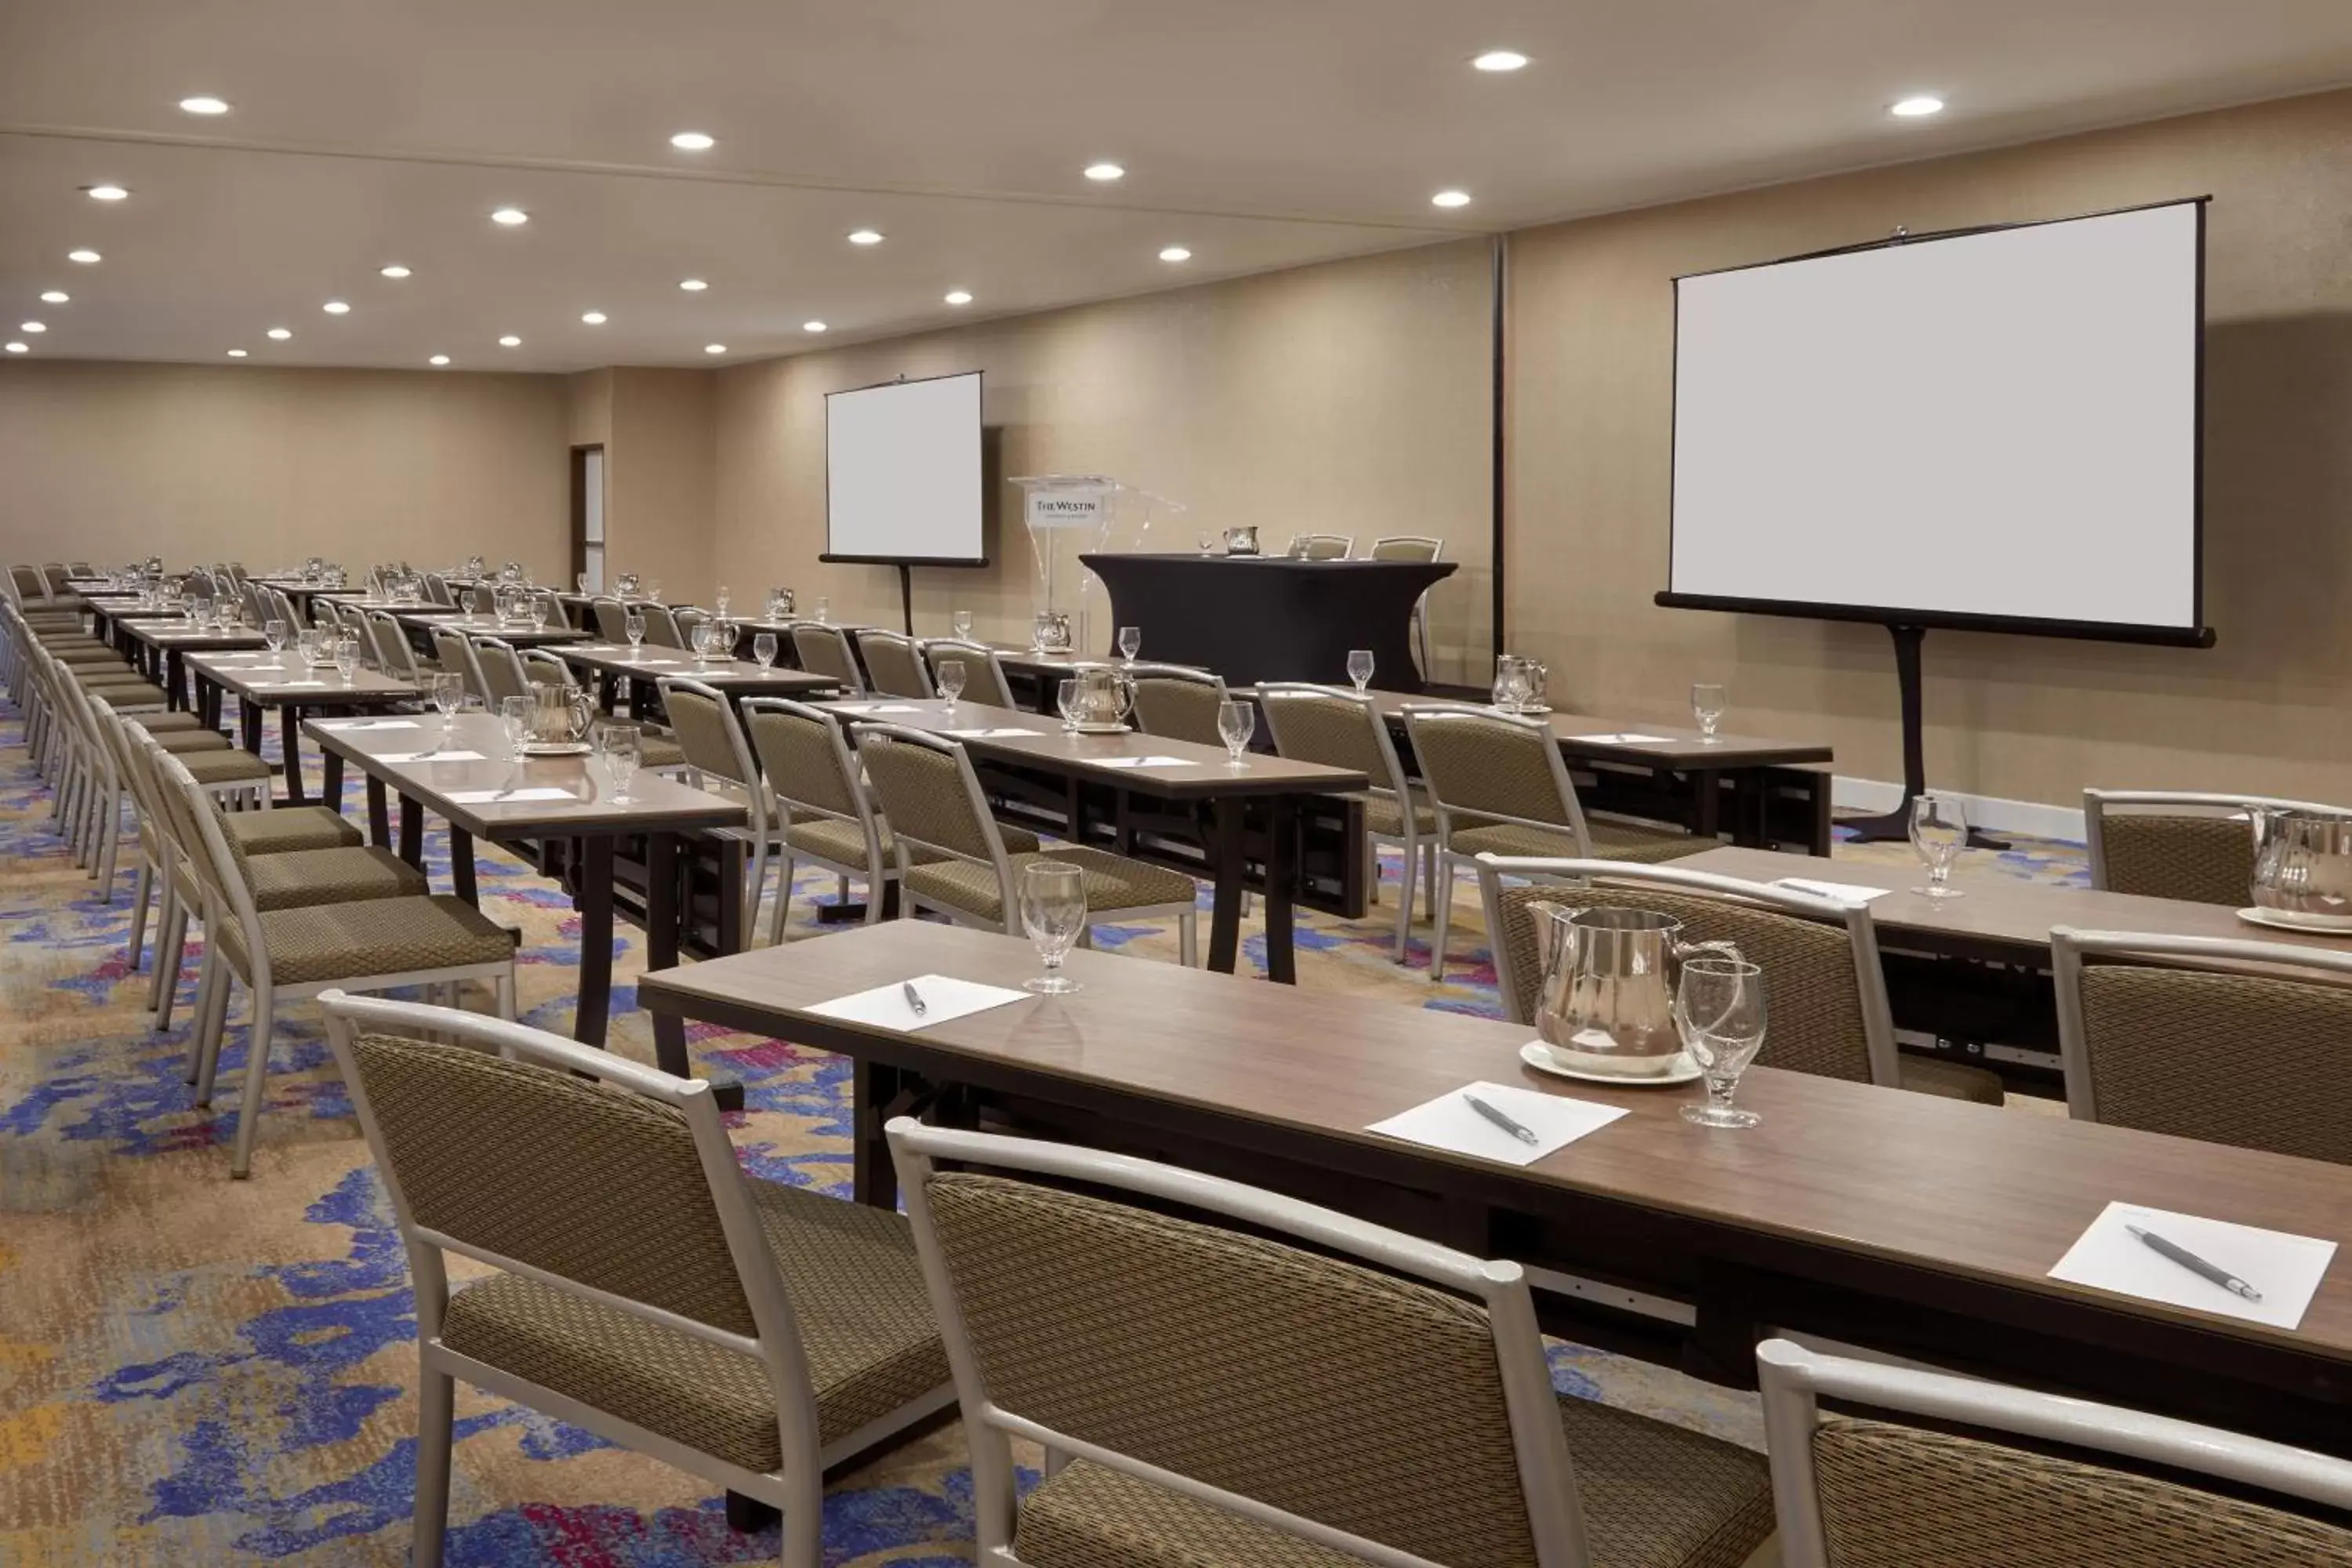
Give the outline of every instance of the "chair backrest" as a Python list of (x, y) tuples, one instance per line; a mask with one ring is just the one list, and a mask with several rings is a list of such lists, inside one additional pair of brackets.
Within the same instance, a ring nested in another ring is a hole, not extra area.
[[(915, 639), (901, 634), (877, 628), (866, 628), (856, 633), (856, 646), (874, 694), (924, 699), (937, 695)], [(971, 681), (971, 671), (967, 667), (967, 682)]]
[[(933, 1128), (899, 1117), (887, 1130), (965, 1417), (973, 1464), (980, 1559), (1009, 1562), (1014, 1508), (1009, 1434), (1083, 1453), (1087, 1461), (1345, 1552), (1390, 1563), (1582, 1564), (1587, 1559), (1580, 1499), (1525, 1278), (1517, 1264), (1487, 1261), (1239, 1184), (1083, 1148)], [(1154, 1212), (1171, 1203), (1203, 1219)]]
[(432, 634), (439, 664), (443, 671), (462, 676), (469, 694), (488, 701), (486, 685), (475, 660), (472, 644), (463, 634), (437, 626)]
[(1371, 546), (1367, 558), (1378, 561), (1433, 562), (1442, 558), (1444, 539), (1433, 536), (1399, 535), (1376, 538)]
[(1288, 554), (1309, 560), (1347, 559), (1353, 552), (1353, 537), (1334, 534), (1305, 533), (1294, 535), (1288, 549)]
[(614, 644), (624, 644), (626, 640), (626, 607), (618, 597), (599, 595), (590, 601), (589, 613), (593, 621), (593, 629), (603, 641)]
[(545, 648), (523, 650), (519, 656), (527, 688), (532, 684), (552, 684), (568, 690), (577, 688), (580, 682), (574, 668), (559, 656)]
[(962, 700), (1002, 708), (1016, 707), (1009, 682), (997, 652), (982, 642), (950, 637), (927, 639), (919, 647), (934, 688), (940, 662), (951, 658), (963, 663), (967, 678)]
[(1589, 853), (1590, 844), (1582, 811), (1553, 733), (1544, 721), (1465, 707), (1410, 704), (1402, 710), (1419, 769), (1444, 833), (1451, 827), (1509, 821), (1571, 834), (1580, 855)]
[(1143, 732), (1209, 746), (1221, 746), (1224, 743), (1218, 729), (1218, 710), (1228, 696), (1223, 679), (1212, 672), (1187, 667), (1163, 664), (1138, 664), (1128, 668), (1133, 683), (1133, 715), (1138, 728)]
[(421, 672), (414, 647), (404, 626), (386, 611), (365, 612), (363, 621), (376, 652), (378, 665), (387, 675), (403, 679), (418, 679)]
[[(1782, 1563), (1788, 1568), (1901, 1568), (1913, 1564), (1979, 1563), (2031, 1568), (2128, 1563), (2135, 1568), (2207, 1568), (2220, 1564), (2352, 1568), (2352, 1531), (2252, 1500), (2091, 1461), (2109, 1454), (2174, 1474), (2210, 1475), (2230, 1485), (2339, 1510), (2352, 1507), (2352, 1462), (2162, 1416), (1939, 1373), (1821, 1354), (1775, 1338), (1757, 1349)], [(1928, 1425), (1821, 1410), (1821, 1400), (1923, 1418)], [(2018, 1446), (1939, 1429), (1954, 1426), (2019, 1436)]]
[(438, 573), (426, 573), (423, 579), (425, 592), (428, 599), (435, 604), (448, 607), (455, 607), (457, 604), (456, 596), (444, 575)]
[(726, 695), (710, 685), (687, 678), (663, 677), (656, 682), (666, 711), (688, 767), (704, 778), (748, 787), (758, 776), (758, 770), (743, 731)]
[(41, 569), (49, 597), (55, 600), (63, 600), (71, 596), (68, 570), (63, 563), (47, 563)]
[(1007, 851), (965, 749), (952, 739), (877, 722), (852, 726), (859, 760), (877, 806), (889, 822), (900, 847), (916, 844), (960, 859), (992, 867), (997, 873), (1008, 916), (1016, 900)]
[(649, 602), (637, 606), (644, 616), (646, 629), (646, 641), (649, 644), (684, 649), (688, 646), (675, 614), (669, 606)]
[(421, 1337), (437, 1336), (449, 1297), (444, 1257), (452, 1252), (532, 1279), (577, 1301), (650, 1321), (761, 1362), (775, 1396), (785, 1474), (820, 1462), (813, 1384), (792, 1305), (706, 1081), (674, 1077), (520, 1025), (459, 1011), (331, 992), (322, 994), (331, 1043), (408, 1248)]
[[(1499, 989), (1512, 1022), (1533, 1024), (1541, 981), (1545, 917), (1531, 907), (1538, 903), (1633, 908), (1663, 914), (1684, 923), (1683, 942), (1729, 941), (1764, 973), (1769, 1027), (1758, 1062), (1782, 1069), (1898, 1088), (1901, 1064), (1870, 910), (1780, 887), (1675, 867), (1593, 859), (1480, 857), (1477, 866)], [(1534, 885), (1507, 885), (1529, 878)]]
[(810, 673), (835, 679), (851, 694), (863, 694), (866, 688), (846, 631), (840, 626), (810, 621), (796, 621), (790, 626), (791, 638), (800, 666)]
[(478, 636), (470, 640), (475, 669), (481, 682), (486, 705), (495, 712), (500, 700), (509, 697), (529, 697), (530, 685), (513, 646), (502, 638), (488, 636)]
[(1372, 698), (1346, 689), (1299, 682), (1260, 682), (1256, 700), (1277, 755), (1366, 773), (1374, 790), (1402, 798), (1407, 792), (1406, 779), (1387, 725)]
[(2075, 1118), (2337, 1163), (2352, 1159), (2352, 953), (2263, 942), (2060, 929), (2052, 931), (2053, 963), (2069, 1112)]
[(787, 825), (793, 811), (866, 824), (871, 823), (872, 813), (840, 718), (827, 710), (782, 698), (763, 697), (745, 700), (740, 710), (741, 725), (756, 754), (762, 776), (778, 805), (780, 826)]
[(2352, 816), (2352, 808), (2275, 798), (2218, 793), (2085, 789), (2084, 795), (2084, 826), (2093, 887), (2105, 890), (2239, 906), (2248, 902), (2255, 857), (2254, 813), (2284, 809), (2330, 816)]
[(160, 801), (166, 812), (166, 827), (204, 895), (207, 942), (221, 938), (220, 922), (235, 922), (250, 968), (247, 978), (257, 987), (268, 979), (268, 955), (257, 911), (243, 872), (239, 850), (233, 848), (218, 820), (218, 807), (177, 757), (162, 752), (151, 739)]

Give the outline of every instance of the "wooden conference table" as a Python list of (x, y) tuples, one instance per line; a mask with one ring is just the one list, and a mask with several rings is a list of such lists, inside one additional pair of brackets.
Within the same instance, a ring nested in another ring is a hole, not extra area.
[[(299, 653), (287, 649), (279, 654), (203, 654), (185, 657), (184, 664), (194, 685), (194, 708), (207, 727), (220, 727), (224, 692), (234, 693), (239, 700), (241, 740), (247, 750), (261, 755), (266, 711), (275, 707), (280, 713), (283, 774), (289, 804), (306, 803), (299, 742), (304, 713), (362, 713), (388, 708), (421, 696), (415, 684), (361, 668), (347, 681), (334, 668), (305, 668)], [(325, 753), (320, 802), (339, 810), (341, 797), (341, 759), (331, 750)]]
[[(1082, 833), (1085, 813), (1078, 788), (1087, 784), (1173, 803), (1208, 803), (1213, 812), (1207, 865), (1215, 887), (1207, 966), (1219, 973), (1233, 973), (1238, 960), (1241, 907), (1247, 888), (1244, 816), (1255, 803), (1264, 809), (1266, 829), (1265, 858), (1265, 950), (1269, 978), (1295, 984), (1293, 927), (1297, 816), (1307, 801), (1366, 789), (1364, 773), (1252, 752), (1241, 767), (1230, 765), (1223, 750), (1139, 733), (1068, 735), (1055, 718), (976, 703), (876, 697), (828, 705), (851, 720), (898, 725), (956, 738), (982, 763), (1059, 778), (1069, 784), (1073, 837)], [(1172, 759), (1170, 765), (1135, 766), (1140, 758)]]
[(741, 659), (698, 661), (689, 653), (664, 646), (647, 645), (633, 649), (628, 645), (573, 640), (555, 646), (554, 652), (572, 667), (593, 673), (600, 685), (599, 706), (607, 712), (614, 711), (622, 683), (627, 683), (631, 714), (643, 715), (656, 707), (656, 682), (662, 679), (683, 679), (710, 684), (733, 700), (760, 696), (800, 698), (839, 690), (835, 679), (789, 668), (764, 668), (754, 661)]
[[(1344, 994), (1238, 987), (1226, 976), (1083, 950), (1068, 955), (1076, 994), (1026, 1000), (908, 1033), (814, 1016), (816, 1003), (929, 973), (1014, 987), (1040, 967), (1025, 941), (925, 922), (894, 921), (644, 976), (638, 994), (654, 1009), (855, 1058), (856, 1198), (888, 1207), (896, 1194), (881, 1126), (921, 1094), (944, 1120), (1005, 1119), (1042, 1134), (1171, 1160), (1388, 1223), (1436, 1241), (1688, 1305), (1684, 1325), (1545, 1293), (1548, 1328), (1669, 1362), (1719, 1382), (1753, 1387), (1752, 1345), (1776, 1331), (1816, 1333), (1992, 1377), (2069, 1390), (2341, 1454), (2352, 1454), (2352, 1261), (2338, 1256), (2298, 1329), (2291, 1331), (2101, 1292), (2049, 1279), (2047, 1272), (2109, 1201), (2125, 1201), (2308, 1236), (2352, 1238), (2352, 1168), (1759, 1068), (1744, 1079), (1739, 1100), (1764, 1118), (1745, 1132), (1697, 1129), (1677, 1116), (1700, 1088), (1617, 1089), (1548, 1079), (1517, 1060), (1526, 1027)], [(1364, 1131), (1366, 1125), (1482, 1079), (1625, 1108), (1625, 1118), (1522, 1169), (1404, 1143)]]
[(235, 630), (200, 629), (184, 619), (141, 618), (119, 623), (124, 637), (132, 645), (131, 659), (150, 679), (163, 689), (172, 709), (194, 708), (194, 700), (184, 666), (188, 654), (248, 651), (265, 647), (268, 640), (259, 629), (242, 626)]
[[(398, 852), (413, 865), (421, 865), (421, 815), (429, 810), (449, 827), (453, 891), (470, 903), (476, 899), (473, 842), (570, 841), (579, 847), (565, 867), (581, 910), (580, 975), (574, 1037), (602, 1047), (607, 1036), (613, 957), (616, 841), (641, 838), (645, 847), (646, 961), (649, 967), (670, 966), (678, 961), (681, 924), (677, 852), (679, 836), (702, 829), (742, 826), (749, 818), (744, 805), (642, 771), (629, 785), (627, 801), (614, 801), (591, 773), (584, 756), (510, 760), (502, 721), (491, 715), (458, 714), (446, 729), (438, 715), (310, 721), (303, 730), (331, 760), (350, 762), (367, 775), (372, 841), (390, 847), (387, 790), (403, 800)], [(656, 1020), (656, 1056), (662, 1069), (684, 1077), (690, 1071), (682, 1026), (675, 1017)]]

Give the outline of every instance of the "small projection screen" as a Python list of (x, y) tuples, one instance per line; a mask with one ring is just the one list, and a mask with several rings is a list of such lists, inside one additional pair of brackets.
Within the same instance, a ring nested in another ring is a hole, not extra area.
[(1666, 605), (2125, 639), (2202, 643), (2200, 471), (2203, 200), (2189, 200), (2119, 213), (1915, 239), (1676, 279), (1671, 556)]
[(826, 405), (827, 561), (889, 563), (986, 565), (981, 372), (918, 381), (899, 381), (827, 395)]

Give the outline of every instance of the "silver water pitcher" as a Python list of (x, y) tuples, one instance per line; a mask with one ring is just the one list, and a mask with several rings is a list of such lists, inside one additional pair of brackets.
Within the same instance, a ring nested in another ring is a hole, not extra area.
[(1073, 646), (1070, 615), (1064, 611), (1047, 609), (1037, 611), (1034, 618), (1032, 651), (1041, 653), (1068, 653)]
[(1223, 533), (1224, 552), (1230, 556), (1255, 556), (1261, 553), (1257, 525), (1247, 525), (1226, 529)]
[(2352, 926), (2352, 818), (2326, 813), (2273, 807), (2252, 812), (2252, 829), (2256, 849), (2251, 893), (2254, 906), (2315, 923)]
[(1632, 1079), (1660, 1077), (1673, 1070), (1684, 1047), (1674, 1020), (1674, 1002), (1682, 962), (1701, 951), (1740, 956), (1730, 942), (1684, 942), (1682, 922), (1654, 911), (1616, 907), (1574, 908), (1547, 901), (1528, 906), (1538, 921), (1544, 970), (1535, 1014), (1539, 1038), (1557, 1065), (1572, 1071)]

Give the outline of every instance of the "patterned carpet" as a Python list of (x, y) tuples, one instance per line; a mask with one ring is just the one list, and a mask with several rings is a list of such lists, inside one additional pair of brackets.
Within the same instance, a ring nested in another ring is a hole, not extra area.
[[(0, 714), (0, 1563), (16, 1565), (394, 1564), (406, 1562), (415, 1452), (415, 1324), (404, 1257), (311, 1005), (282, 1011), (253, 1180), (230, 1183), (226, 1154), (245, 1062), (241, 997), (212, 1111), (196, 1110), (181, 1076), (197, 956), (193, 942), (173, 1029), (155, 1035), (142, 1014), (149, 981), (126, 956), (129, 868), (108, 899), (50, 833), (48, 804), (10, 711)], [(455, 1565), (560, 1563), (571, 1568), (663, 1568), (774, 1561), (778, 1537), (731, 1532), (717, 1496), (680, 1472), (460, 1384), (448, 1561)], [(722, 1064), (747, 1082), (748, 1108), (731, 1125), (744, 1165), (760, 1176), (847, 1196), (846, 1064), (793, 1045), (704, 1030), (690, 1037), (698, 1061)], [(831, 1568), (968, 1563), (970, 1496), (953, 1426), (836, 1481), (827, 1495), (824, 1532)], [(1306, 916), (1299, 936), (1301, 984), (1385, 996), (1402, 1005), (1494, 1013), (1493, 973), (1466, 883), (1444, 984), (1389, 963), (1385, 910), (1360, 923)], [(569, 1034), (580, 929), (565, 897), (515, 861), (488, 851), (478, 866), (482, 909), (523, 931), (520, 1007), (527, 1022)], [(1760, 1447), (1751, 1401), (1639, 1363), (1563, 1346), (1554, 1360), (1562, 1388)], [(635, 931), (625, 929), (615, 963), (614, 1047), (649, 1062), (650, 1035), (633, 992), (641, 960)], [(2080, 877), (2079, 849), (2038, 842), (2000, 858), (2004, 870), (2043, 880)], [(1173, 928), (1097, 927), (1097, 945), (1172, 962)], [(831, 896), (830, 878), (806, 875), (795, 904), (794, 934), (814, 934), (814, 900)], [(436, 888), (448, 885), (438, 831), (427, 835)], [(1900, 846), (1853, 852), (1859, 860), (1907, 863)]]

